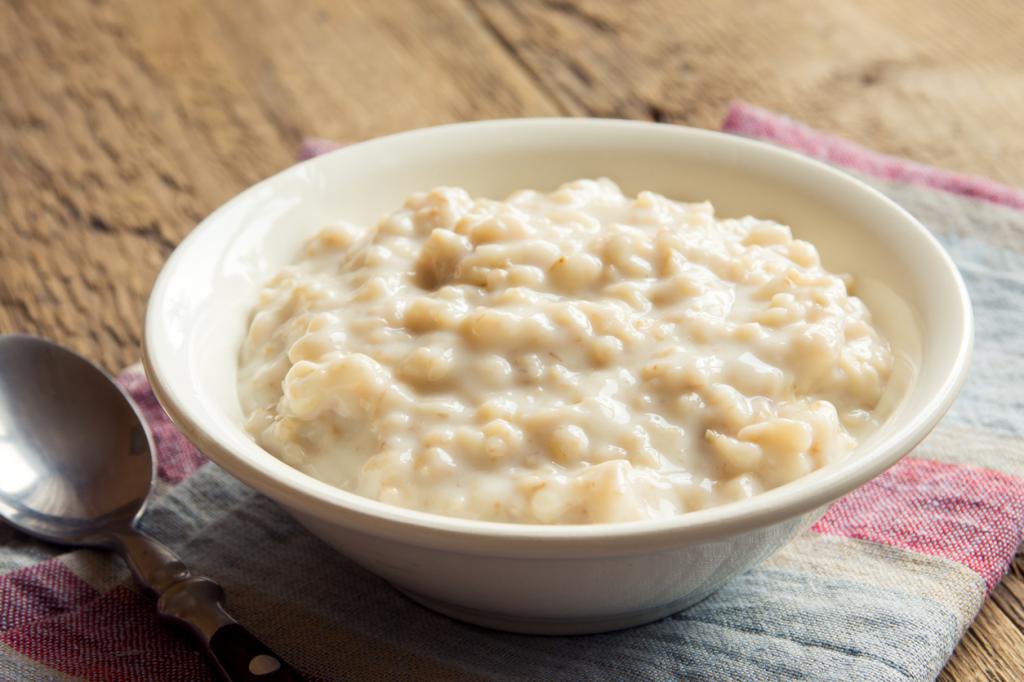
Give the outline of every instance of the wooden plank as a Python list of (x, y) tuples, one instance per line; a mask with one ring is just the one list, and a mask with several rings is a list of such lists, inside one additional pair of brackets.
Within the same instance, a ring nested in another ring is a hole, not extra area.
[(404, 129), (470, 118), (556, 114), (559, 109), (460, 1), (364, 3), (308, 2), (300, 6), (281, 0), (255, 0), (239, 6), (193, 0), (175, 3), (91, 2), (76, 0), (57, 3), (10, 2), (0, 4), (0, 25), (5, 26), (0, 59), (0, 142), (5, 157), (0, 172), (0, 331), (32, 331), (68, 344), (114, 370), (137, 359), (145, 300), (155, 274), (172, 248), (204, 215), (245, 186), (288, 165), (303, 134), (356, 139)]
[(1018, 552), (1017, 556), (1008, 573), (990, 596), (992, 603), (1000, 608), (1021, 634), (1021, 644), (1024, 649), (1024, 545)]
[(1024, 185), (1024, 166), (1006, 161), (1024, 156), (1024, 49), (1019, 48), (1024, 16), (1018, 0), (1000, 0), (981, 4), (951, 0), (931, 2), (779, 0), (771, 3), (734, 0), (700, 3), (654, 0), (642, 3), (613, 0), (474, 0), (492, 27), (567, 110), (580, 114), (656, 119), (716, 128), (730, 99), (741, 98), (794, 116), (817, 127), (837, 132), (879, 150)]

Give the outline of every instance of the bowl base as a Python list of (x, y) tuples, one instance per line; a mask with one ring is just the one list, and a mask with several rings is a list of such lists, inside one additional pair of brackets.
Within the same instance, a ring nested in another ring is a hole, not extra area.
[(647, 609), (605, 616), (556, 618), (521, 616), (484, 611), (420, 595), (394, 584), (397, 590), (424, 607), (454, 619), (490, 629), (520, 634), (558, 636), (595, 634), (621, 630), (651, 623), (680, 611), (704, 599), (708, 594), (692, 596)]

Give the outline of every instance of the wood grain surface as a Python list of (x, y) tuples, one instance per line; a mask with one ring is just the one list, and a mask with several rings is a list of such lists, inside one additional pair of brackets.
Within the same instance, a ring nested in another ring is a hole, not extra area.
[[(284, 0), (141, 2), (130, 0), (1, 1), (0, 14), (0, 332), (29, 332), (56, 338), (113, 370), (137, 359), (146, 295), (165, 257), (205, 214), (248, 185), (290, 164), (303, 135), (354, 140), (409, 128), (469, 119), (563, 114), (630, 117), (717, 128), (730, 99), (746, 99), (887, 152), (1024, 186), (1024, 11), (1019, 1), (894, 0), (749, 2), (486, 0), (315, 1), (295, 3)], [(999, 586), (943, 673), (944, 680), (1024, 679), (1024, 563), (1019, 556), (1012, 572)]]

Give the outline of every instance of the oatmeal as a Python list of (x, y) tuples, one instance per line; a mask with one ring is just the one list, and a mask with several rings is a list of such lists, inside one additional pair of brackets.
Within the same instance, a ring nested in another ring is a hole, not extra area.
[(850, 293), (851, 279), (825, 271), (813, 244), (793, 238), (789, 226), (755, 218), (717, 219), (710, 203), (680, 203), (647, 191), (628, 198), (609, 179), (570, 182), (551, 194), (521, 190), (504, 201), (473, 198), (460, 188), (441, 188), (411, 196), (401, 208), (371, 229), (346, 223), (325, 228), (307, 243), (299, 259), (272, 279), (260, 295), (240, 356), (239, 393), (249, 432), (264, 448), (292, 466), (333, 485), (392, 504), (451, 516), (524, 523), (596, 523), (663, 517), (743, 499), (800, 477), (844, 456), (871, 424), (894, 359), (864, 304)]

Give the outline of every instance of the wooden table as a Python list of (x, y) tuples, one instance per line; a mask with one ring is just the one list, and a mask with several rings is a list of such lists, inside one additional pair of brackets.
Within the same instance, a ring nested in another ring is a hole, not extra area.
[[(1024, 185), (1024, 12), (1018, 0), (979, 3), (925, 0), (675, 2), (443, 0), (291, 3), (286, 0), (147, 2), (131, 0), (7, 0), (0, 7), (0, 332), (25, 331), (53, 337), (113, 369), (137, 360), (145, 298), (163, 259), (202, 217), (242, 188), (290, 164), (303, 135), (355, 140), (410, 128), (468, 119), (554, 115), (617, 116), (717, 127), (729, 100), (741, 97), (884, 151)], [(951, 659), (942, 679), (1024, 679), (1024, 561), (1019, 558)]]

